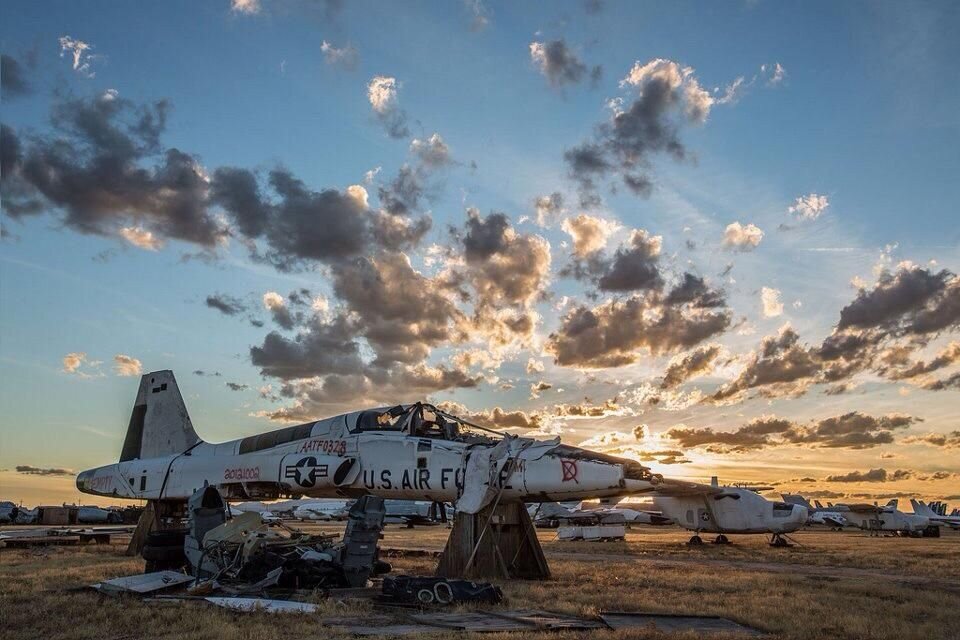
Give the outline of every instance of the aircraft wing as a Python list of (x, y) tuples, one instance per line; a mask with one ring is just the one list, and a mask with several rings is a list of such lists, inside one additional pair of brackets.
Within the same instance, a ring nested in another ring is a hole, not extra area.
[(873, 514), (889, 512), (891, 510), (887, 507), (866, 503), (858, 503), (854, 504), (836, 505), (839, 507), (845, 507), (848, 511), (856, 513), (875, 513)]
[(704, 496), (725, 497), (725, 495), (740, 497), (737, 493), (724, 488), (699, 483), (668, 479), (664, 479), (661, 483), (657, 484), (649, 494), (652, 495), (667, 497), (683, 497)]

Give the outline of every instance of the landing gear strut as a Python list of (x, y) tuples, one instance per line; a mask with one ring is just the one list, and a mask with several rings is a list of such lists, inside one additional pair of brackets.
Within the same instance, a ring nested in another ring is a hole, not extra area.
[(697, 534), (696, 534), (689, 539), (688, 545), (695, 546), (702, 545), (703, 541), (701, 537)]
[(774, 533), (771, 539), (770, 546), (777, 547), (791, 547), (793, 546), (785, 537), (778, 533)]
[(728, 538), (724, 534), (720, 534), (714, 539), (714, 544), (723, 545), (727, 544), (731, 544)]

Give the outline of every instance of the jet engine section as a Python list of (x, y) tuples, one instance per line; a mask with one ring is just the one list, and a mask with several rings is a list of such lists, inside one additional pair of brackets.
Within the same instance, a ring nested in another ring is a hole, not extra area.
[(300, 453), (283, 456), (280, 468), (280, 481), (291, 493), (308, 495), (319, 494), (329, 495), (337, 489), (348, 487), (358, 479), (361, 469), (360, 461), (355, 458), (328, 455), (304, 454)]
[[(523, 487), (526, 493), (540, 496), (549, 501), (560, 501), (586, 493), (601, 497), (620, 495), (625, 484), (624, 471), (622, 465), (575, 456), (567, 456), (552, 452), (534, 460), (519, 459), (518, 472), (509, 479), (506, 488), (506, 495), (523, 492), (510, 491)], [(650, 484), (644, 483), (646, 489)]]

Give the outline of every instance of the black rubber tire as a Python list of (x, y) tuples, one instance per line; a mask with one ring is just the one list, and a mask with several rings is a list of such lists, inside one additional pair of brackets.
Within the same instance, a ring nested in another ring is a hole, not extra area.
[(188, 531), (187, 529), (172, 529), (170, 530), (163, 530), (148, 532), (145, 544), (146, 546), (155, 547), (171, 547), (173, 546), (182, 547)]
[(163, 563), (180, 560), (181, 559), (186, 560), (183, 548), (171, 546), (145, 546), (142, 551), (141, 555), (145, 560)]

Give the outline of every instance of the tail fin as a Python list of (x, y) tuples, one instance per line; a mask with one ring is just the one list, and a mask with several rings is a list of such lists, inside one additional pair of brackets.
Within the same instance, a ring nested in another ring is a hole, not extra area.
[(920, 501), (911, 498), (910, 502), (913, 508), (913, 511), (915, 514), (929, 517), (931, 516), (935, 516), (936, 514), (929, 506)]
[(887, 504), (885, 506), (889, 508), (896, 509), (898, 508), (898, 499), (894, 498), (894, 499), (889, 500)]
[(814, 504), (817, 509), (822, 509), (824, 508), (821, 503), (817, 500), (816, 501), (815, 499)]
[(782, 499), (785, 503), (792, 504), (805, 507), (812, 512), (813, 508), (807, 499), (800, 495), (788, 494), (781, 494)]
[(142, 376), (120, 457), (120, 462), (136, 459), (158, 457), (182, 452), (201, 441), (194, 429), (172, 371), (165, 370), (148, 373)]

